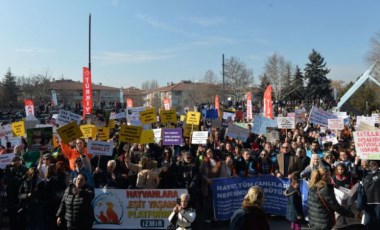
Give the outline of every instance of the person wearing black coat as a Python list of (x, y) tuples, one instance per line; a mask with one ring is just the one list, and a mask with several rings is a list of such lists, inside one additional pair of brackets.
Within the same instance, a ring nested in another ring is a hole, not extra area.
[(57, 226), (65, 225), (67, 229), (75, 229), (86, 230), (91, 229), (94, 221), (94, 213), (93, 208), (91, 204), (94, 197), (94, 189), (86, 184), (86, 175), (79, 173), (74, 183), (69, 186), (66, 190), (57, 213)]
[(332, 229), (335, 224), (335, 218), (334, 211), (344, 216), (354, 217), (354, 214), (349, 210), (341, 206), (337, 201), (334, 192), (334, 187), (330, 184), (331, 178), (331, 173), (325, 168), (320, 168), (313, 171), (311, 177), (309, 184), (310, 186), (308, 197), (309, 215), (309, 224), (313, 230), (328, 230)]

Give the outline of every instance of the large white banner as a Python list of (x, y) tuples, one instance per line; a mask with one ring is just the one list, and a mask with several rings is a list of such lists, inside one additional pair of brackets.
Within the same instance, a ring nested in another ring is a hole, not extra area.
[(95, 189), (95, 197), (93, 202), (93, 206), (95, 215), (95, 221), (93, 225), (93, 229), (165, 229), (169, 223), (168, 218), (177, 203), (177, 198), (179, 198), (182, 193), (187, 194), (187, 189), (124, 189)]

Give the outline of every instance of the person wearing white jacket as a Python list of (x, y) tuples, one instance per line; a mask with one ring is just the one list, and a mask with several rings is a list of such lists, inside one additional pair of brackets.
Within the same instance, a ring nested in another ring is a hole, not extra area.
[(195, 221), (196, 215), (196, 213), (194, 209), (190, 208), (189, 203), (190, 199), (190, 195), (188, 194), (181, 194), (180, 200), (180, 204), (177, 204), (173, 211), (168, 218), (170, 222), (174, 225), (176, 230), (191, 230), (191, 224)]

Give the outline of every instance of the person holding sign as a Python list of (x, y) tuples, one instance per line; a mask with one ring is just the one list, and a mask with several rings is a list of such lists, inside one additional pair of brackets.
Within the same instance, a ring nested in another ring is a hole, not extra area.
[(75, 162), (78, 157), (82, 157), (84, 165), (88, 170), (92, 171), (90, 162), (89, 161), (92, 157), (92, 155), (88, 153), (87, 149), (85, 145), (85, 141), (83, 139), (79, 138), (75, 141), (76, 144), (74, 149), (73, 149), (67, 144), (62, 141), (60, 143), (62, 152), (69, 160), (70, 165), (70, 169), (73, 170), (75, 169)]

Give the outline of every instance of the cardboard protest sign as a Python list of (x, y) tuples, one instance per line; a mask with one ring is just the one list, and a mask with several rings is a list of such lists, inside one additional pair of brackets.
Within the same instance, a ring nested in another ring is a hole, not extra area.
[(15, 156), (15, 154), (13, 153), (10, 153), (6, 154), (1, 154), (0, 157), (0, 169), (5, 169), (6, 166), (10, 164), (11, 164), (12, 161)]
[(43, 128), (37, 128), (27, 129), (27, 135), (28, 151), (52, 150), (52, 146), (53, 132), (52, 127), (45, 127)]
[(140, 114), (140, 119), (142, 124), (149, 124), (157, 122), (157, 119), (156, 112), (155, 108), (150, 108), (143, 111), (141, 111)]
[(98, 136), (99, 140), (106, 141), (110, 139), (110, 129), (107, 127), (96, 127), (96, 129)]
[(115, 128), (115, 124), (116, 124), (115, 120), (109, 120), (108, 123), (107, 127), (110, 129), (114, 129)]
[(337, 137), (335, 133), (333, 133), (323, 136), (319, 137), (320, 141), (322, 144), (323, 145), (328, 142), (330, 142), (334, 145), (339, 143), (338, 142)]
[(135, 143), (139, 143), (142, 131), (142, 127), (138, 126), (136, 126), (122, 125), (119, 132), (119, 141), (126, 142)]
[(81, 121), (82, 117), (83, 116), (61, 109), (60, 108), (57, 119), (56, 120), (56, 124), (63, 125), (67, 124), (73, 121), (74, 121), (79, 125)]
[(298, 123), (306, 122), (306, 110), (304, 109), (297, 109), (294, 111), (295, 117), (295, 122)]
[(338, 118), (334, 115), (317, 107), (313, 106), (310, 112), (310, 116), (309, 121), (316, 125), (319, 125), (327, 127), (328, 125), (328, 119), (331, 119)]
[(192, 135), (192, 139), (191, 143), (194, 144), (207, 144), (208, 134), (208, 132), (206, 131), (193, 131)]
[(7, 125), (3, 125), (2, 127), (4, 131), (5, 135), (5, 136), (12, 137), (13, 137), (13, 133), (11, 124), (5, 124)]
[(12, 125), (12, 130), (13, 136), (25, 136), (25, 128), (24, 121), (20, 121), (16, 122), (13, 122)]
[(95, 138), (96, 132), (96, 127), (93, 125), (82, 125), (81, 124), (80, 129), (83, 134), (84, 139), (85, 138), (90, 138), (88, 137)]
[(218, 119), (218, 110), (216, 109), (207, 109), (206, 111), (205, 118), (216, 119)]
[(226, 132), (225, 136), (227, 136), (235, 139), (238, 140), (245, 142), (247, 139), (249, 135), (250, 130), (246, 128), (234, 124), (230, 124), (227, 129)]
[(199, 130), (199, 126), (197, 125), (193, 125), (185, 124), (184, 127), (183, 136), (185, 137), (189, 137), (191, 136), (191, 132), (193, 131), (197, 131)]
[(183, 122), (186, 120), (186, 116), (184, 115), (180, 115), (180, 121)]
[(113, 120), (117, 119), (116, 112), (111, 112), (109, 116), (110, 121), (111, 120)]
[(198, 112), (191, 112), (191, 111), (187, 113), (186, 118), (186, 124), (195, 125), (199, 125), (200, 121), (200, 113)]
[(277, 117), (277, 125), (279, 129), (291, 129), (295, 128), (295, 117)]
[(162, 129), (162, 137), (163, 145), (181, 145), (182, 143), (182, 129), (180, 128), (166, 128)]
[(119, 119), (126, 118), (126, 116), (124, 112), (121, 112), (116, 114), (116, 119)]
[(87, 149), (90, 154), (98, 155), (111, 156), (112, 156), (113, 152), (113, 142), (109, 142), (99, 141), (89, 140), (87, 145)]
[(371, 116), (372, 117), (375, 124), (378, 124), (379, 122), (379, 114), (377, 113), (372, 113)]
[(355, 143), (355, 147), (357, 154), (361, 159), (374, 160), (380, 160), (380, 130), (378, 131), (359, 131), (353, 132), (354, 139)]
[(362, 122), (356, 129), (356, 131), (379, 131), (379, 128), (372, 126), (366, 123)]
[(82, 137), (83, 135), (79, 127), (75, 121), (73, 121), (68, 124), (61, 127), (57, 129), (57, 131), (60, 137), (64, 143), (69, 143), (69, 142)]
[(154, 143), (154, 134), (152, 129), (147, 129), (149, 130), (142, 130), (141, 137), (140, 136), (140, 141), (137, 143), (142, 144)]
[(174, 109), (170, 109), (172, 110), (161, 110), (160, 113), (160, 122), (165, 124), (166, 123), (177, 123), (177, 119), (176, 110)]
[(338, 118), (336, 119), (328, 119), (328, 128), (334, 130), (342, 130), (344, 128), (343, 119)]

